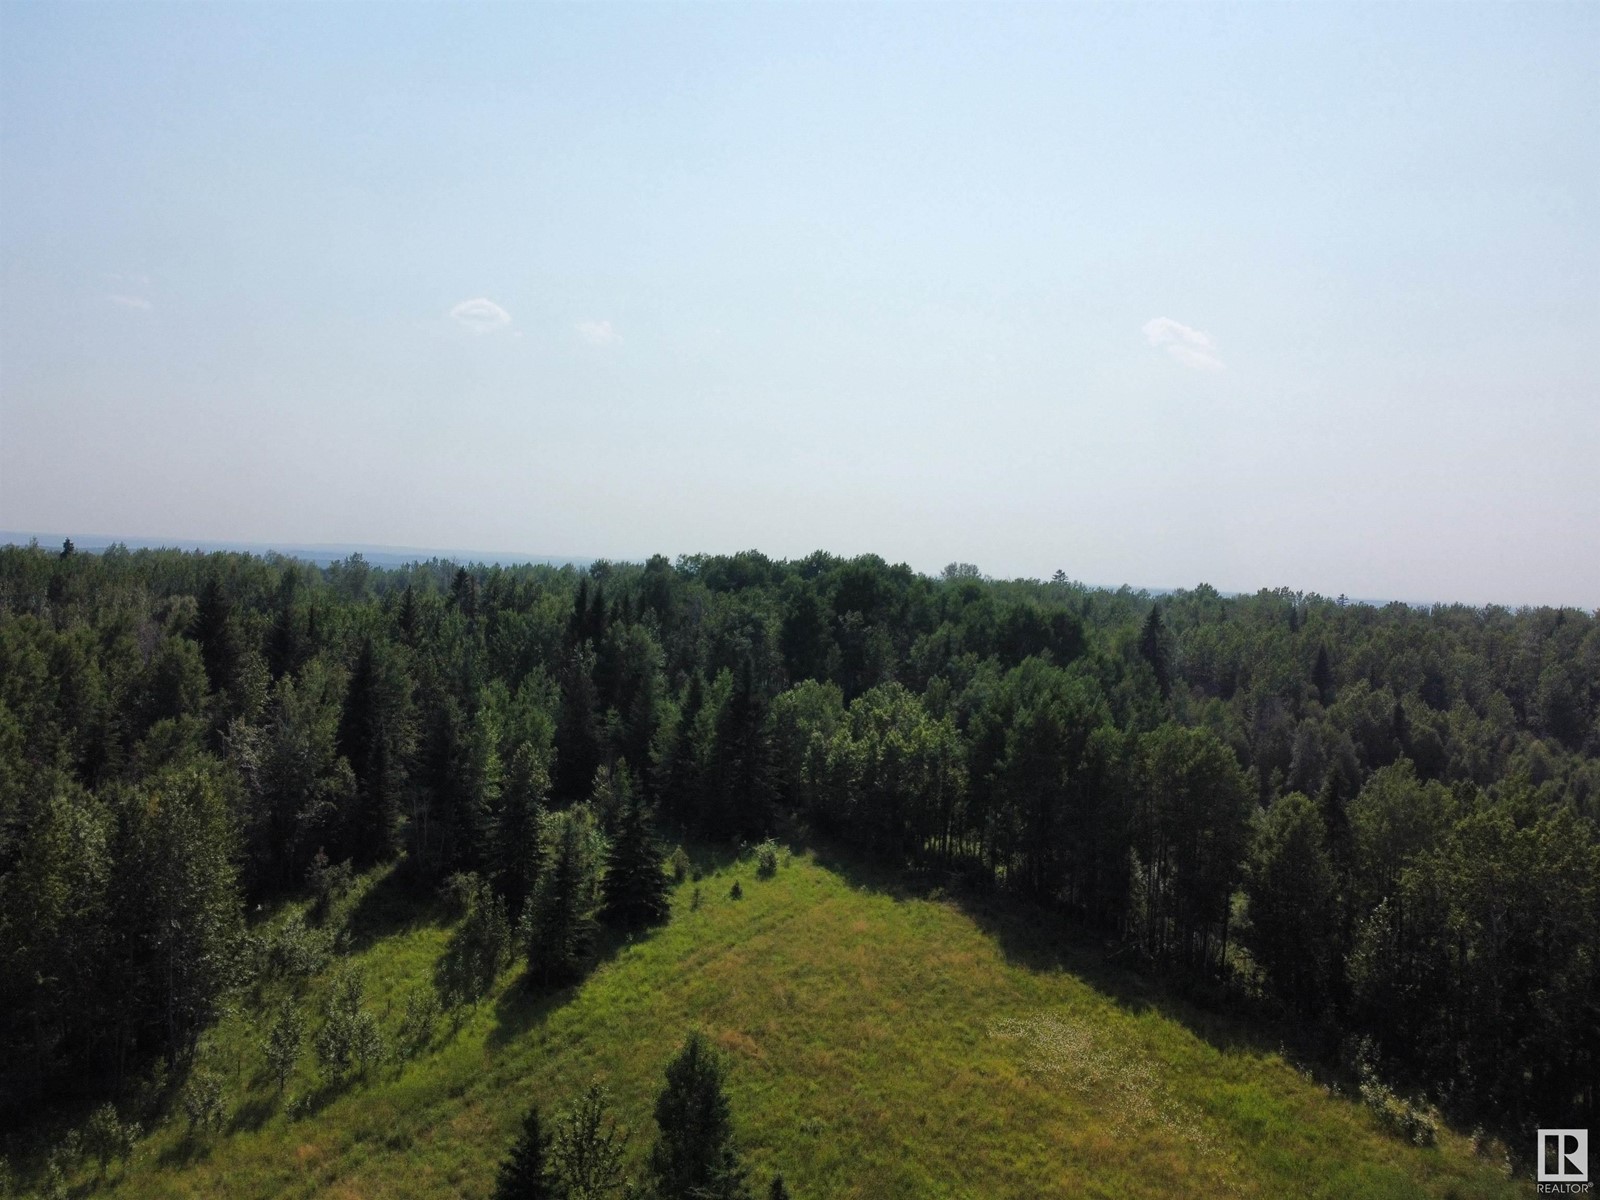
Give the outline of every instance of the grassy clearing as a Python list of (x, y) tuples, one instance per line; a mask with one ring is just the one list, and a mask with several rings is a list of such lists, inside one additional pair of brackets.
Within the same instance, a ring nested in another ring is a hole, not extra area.
[[(641, 1162), (653, 1132), (649, 1114), (665, 1065), (690, 1027), (701, 1027), (728, 1056), (734, 1114), (755, 1179), (781, 1169), (799, 1198), (1238, 1196), (1245, 1197), (1495, 1197), (1528, 1194), (1447, 1132), (1436, 1149), (1416, 1149), (1382, 1133), (1362, 1106), (1328, 1094), (1276, 1055), (1241, 1042), (1227, 1021), (1187, 1014), (1094, 967), (1052, 963), (1026, 928), (979, 922), (949, 903), (905, 897), (863, 883), (803, 855), (761, 880), (751, 860), (721, 866), (700, 882), (701, 906), (691, 911), (692, 882), (676, 888), (672, 922), (646, 938), (620, 945), (582, 987), (548, 997), (526, 993), (517, 967), (454, 1030), (447, 1015), (432, 1048), (411, 1062), (387, 1064), (341, 1093), (319, 1096), (309, 1060), (288, 1091), (309, 1098), (301, 1115), (286, 1115), (262, 1062), (263, 1015), (249, 1008), (232, 1014), (215, 1033), (213, 1060), (231, 1074), (225, 1129), (192, 1145), (178, 1120), (147, 1137), (134, 1164), (113, 1168), (104, 1190), (119, 1197), (484, 1197), (527, 1102), (560, 1105), (595, 1078), (609, 1085)], [(380, 879), (358, 904), (354, 955), (368, 977), (368, 1001), (392, 1037), (408, 990), (426, 984), (449, 930), (393, 899)], [(322, 979), (309, 990), (307, 1012), (319, 1012)], [(727, 898), (736, 878), (744, 899)]]

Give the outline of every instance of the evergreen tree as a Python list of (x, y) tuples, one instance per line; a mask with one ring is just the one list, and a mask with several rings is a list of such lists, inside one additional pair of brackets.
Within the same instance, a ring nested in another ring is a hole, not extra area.
[(606, 868), (603, 880), (603, 917), (623, 928), (638, 928), (664, 919), (670, 910), (664, 854), (656, 840), (648, 808), (641, 797), (634, 795), (626, 802), (606, 857)]
[(496, 821), (494, 858), (496, 887), (513, 915), (519, 915), (534, 889), (543, 857), (542, 831), (545, 813), (542, 802), (546, 781), (544, 768), (532, 746), (524, 742), (512, 752), (502, 794), (502, 805)]
[(1165, 638), (1165, 628), (1160, 615), (1159, 607), (1153, 604), (1141, 631), (1139, 642), (1140, 654), (1151, 667), (1163, 699), (1168, 698), (1171, 692), (1171, 674)]
[(598, 700), (593, 677), (594, 656), (591, 650), (581, 648), (569, 656), (561, 677), (560, 711), (555, 737), (556, 753), (554, 791), (558, 799), (570, 801), (583, 799), (587, 796), (601, 759), (597, 706)]
[(350, 764), (357, 790), (340, 847), (360, 866), (384, 861), (398, 850), (404, 785), (404, 762), (412, 747), (409, 682), (387, 648), (368, 635), (363, 641), (345, 700), (338, 733), (338, 750)]
[(492, 1200), (557, 1200), (562, 1195), (552, 1178), (548, 1163), (548, 1142), (542, 1127), (539, 1109), (536, 1103), (529, 1108), (524, 1118), (521, 1131), (509, 1154), (500, 1166)]
[(1319, 646), (1312, 674), (1312, 682), (1317, 691), (1319, 699), (1324, 705), (1331, 704), (1333, 699), (1333, 675), (1325, 642)]
[(581, 1097), (558, 1113), (550, 1140), (548, 1156), (556, 1182), (566, 1200), (612, 1200), (624, 1187), (624, 1152), (628, 1136), (611, 1115), (608, 1094), (599, 1084), (591, 1084)]
[(544, 832), (545, 857), (534, 892), (531, 917), (527, 923), (530, 977), (546, 985), (568, 983), (580, 977), (595, 936), (599, 837), (587, 806), (582, 805), (548, 815)]
[(691, 1033), (677, 1057), (667, 1067), (665, 1085), (656, 1102), (655, 1116), (660, 1134), (648, 1160), (658, 1200), (748, 1200), (745, 1172), (734, 1144), (730, 1107), (724, 1091), (725, 1067), (698, 1031)]
[(770, 735), (766, 721), (767, 704), (755, 686), (752, 663), (747, 656), (735, 677), (733, 690), (717, 724), (713, 774), (711, 782), (711, 807), (703, 821), (704, 831), (713, 838), (758, 837), (766, 833), (770, 824)]

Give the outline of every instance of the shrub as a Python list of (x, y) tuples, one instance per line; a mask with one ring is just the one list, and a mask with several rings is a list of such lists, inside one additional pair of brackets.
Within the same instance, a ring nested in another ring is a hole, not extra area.
[(364, 1069), (373, 1058), (373, 1038), (377, 1041), (378, 1053), (381, 1053), (381, 1039), (371, 1016), (363, 1011), (364, 985), (359, 973), (346, 967), (334, 981), (325, 1009), (325, 1021), (315, 1038), (315, 1048), (325, 1079), (334, 1082), (344, 1078), (359, 1059)]
[(1360, 1084), (1360, 1092), (1364, 1102), (1374, 1114), (1379, 1125), (1389, 1132), (1421, 1147), (1432, 1147), (1437, 1141), (1437, 1124), (1431, 1114), (1424, 1108), (1401, 1097), (1385, 1084), (1375, 1079), (1369, 1079)]
[(778, 845), (774, 840), (769, 838), (758, 845), (756, 849), (757, 871), (758, 877), (765, 879), (772, 878), (777, 873), (778, 867), (779, 849)]
[(680, 844), (673, 851), (668, 860), (668, 866), (674, 883), (683, 883), (688, 877), (691, 870), (691, 862), (684, 848)]
[(268, 955), (269, 966), (277, 977), (287, 979), (302, 979), (312, 976), (323, 969), (329, 958), (326, 937), (308, 927), (302, 914), (294, 911), (286, 919), (273, 939)]
[[(111, 1161), (115, 1159), (127, 1160), (131, 1156), (140, 1131), (136, 1122), (123, 1122), (113, 1104), (104, 1103), (93, 1112), (86, 1126), (85, 1135), (89, 1149), (98, 1162), (100, 1174), (103, 1178)], [(0, 1187), (0, 1195), (5, 1195), (4, 1189)]]
[(297, 1005), (291, 1000), (285, 1000), (280, 1007), (277, 1017), (267, 1036), (266, 1047), (267, 1064), (281, 1096), (298, 1063), (305, 1034), (305, 1025)]
[(313, 897), (312, 916), (320, 922), (326, 919), (333, 906), (353, 885), (353, 872), (351, 863), (347, 860), (331, 865), (324, 851), (319, 849), (307, 873), (307, 881)]
[(423, 988), (415, 990), (408, 995), (399, 1029), (397, 1050), (405, 1057), (414, 1057), (431, 1043), (441, 1008), (436, 990)]
[(181, 1105), (187, 1120), (189, 1134), (220, 1129), (224, 1116), (224, 1102), (223, 1079), (219, 1074), (205, 1066), (198, 1066), (191, 1074), (183, 1089)]
[(742, 900), (743, 896), (742, 884), (736, 879), (732, 885), (729, 892), (729, 898), (736, 901)]

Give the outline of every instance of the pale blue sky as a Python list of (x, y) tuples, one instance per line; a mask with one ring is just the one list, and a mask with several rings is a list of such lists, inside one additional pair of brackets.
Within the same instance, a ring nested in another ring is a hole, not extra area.
[(1367, 596), (1600, 606), (1600, 4), (533, 6), (23, 4), (0, 2), (0, 528), (260, 541), (401, 544), (617, 557), (755, 547), (777, 556), (873, 551), (929, 571), (959, 558), (997, 575), (1067, 573), (1094, 583), (1294, 588)]

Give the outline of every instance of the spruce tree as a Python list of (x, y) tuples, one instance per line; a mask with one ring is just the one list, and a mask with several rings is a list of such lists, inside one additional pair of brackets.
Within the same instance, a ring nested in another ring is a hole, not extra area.
[(530, 1107), (524, 1118), (521, 1132), (499, 1170), (492, 1200), (554, 1200), (559, 1194), (548, 1165), (548, 1142), (541, 1123), (539, 1108), (536, 1103)]
[(1141, 656), (1150, 664), (1163, 699), (1170, 697), (1171, 685), (1170, 669), (1165, 642), (1165, 630), (1158, 607), (1153, 605), (1141, 631), (1139, 646)]
[(598, 697), (593, 679), (594, 653), (582, 647), (570, 656), (561, 676), (560, 712), (555, 737), (556, 752), (554, 792), (559, 800), (582, 800), (587, 796), (601, 761), (601, 753), (597, 714)]
[(648, 1161), (658, 1200), (748, 1200), (745, 1173), (734, 1145), (730, 1107), (724, 1091), (725, 1067), (700, 1034), (694, 1031), (666, 1071), (666, 1082), (654, 1109), (660, 1134)]
[(531, 918), (527, 924), (529, 939), (528, 954), (531, 978), (546, 984), (562, 984), (578, 979), (593, 942), (595, 931), (597, 835), (589, 809), (582, 805), (548, 816), (544, 833), (545, 857), (534, 893)]
[(542, 803), (546, 782), (545, 772), (533, 747), (524, 742), (512, 752), (502, 793), (502, 806), (495, 823), (494, 840), (495, 884), (514, 917), (520, 915), (534, 888), (543, 859), (542, 829), (545, 813)]
[(636, 793), (626, 801), (607, 855), (603, 887), (605, 919), (623, 928), (638, 928), (664, 919), (670, 910), (663, 852), (655, 838), (649, 811), (642, 799)]

